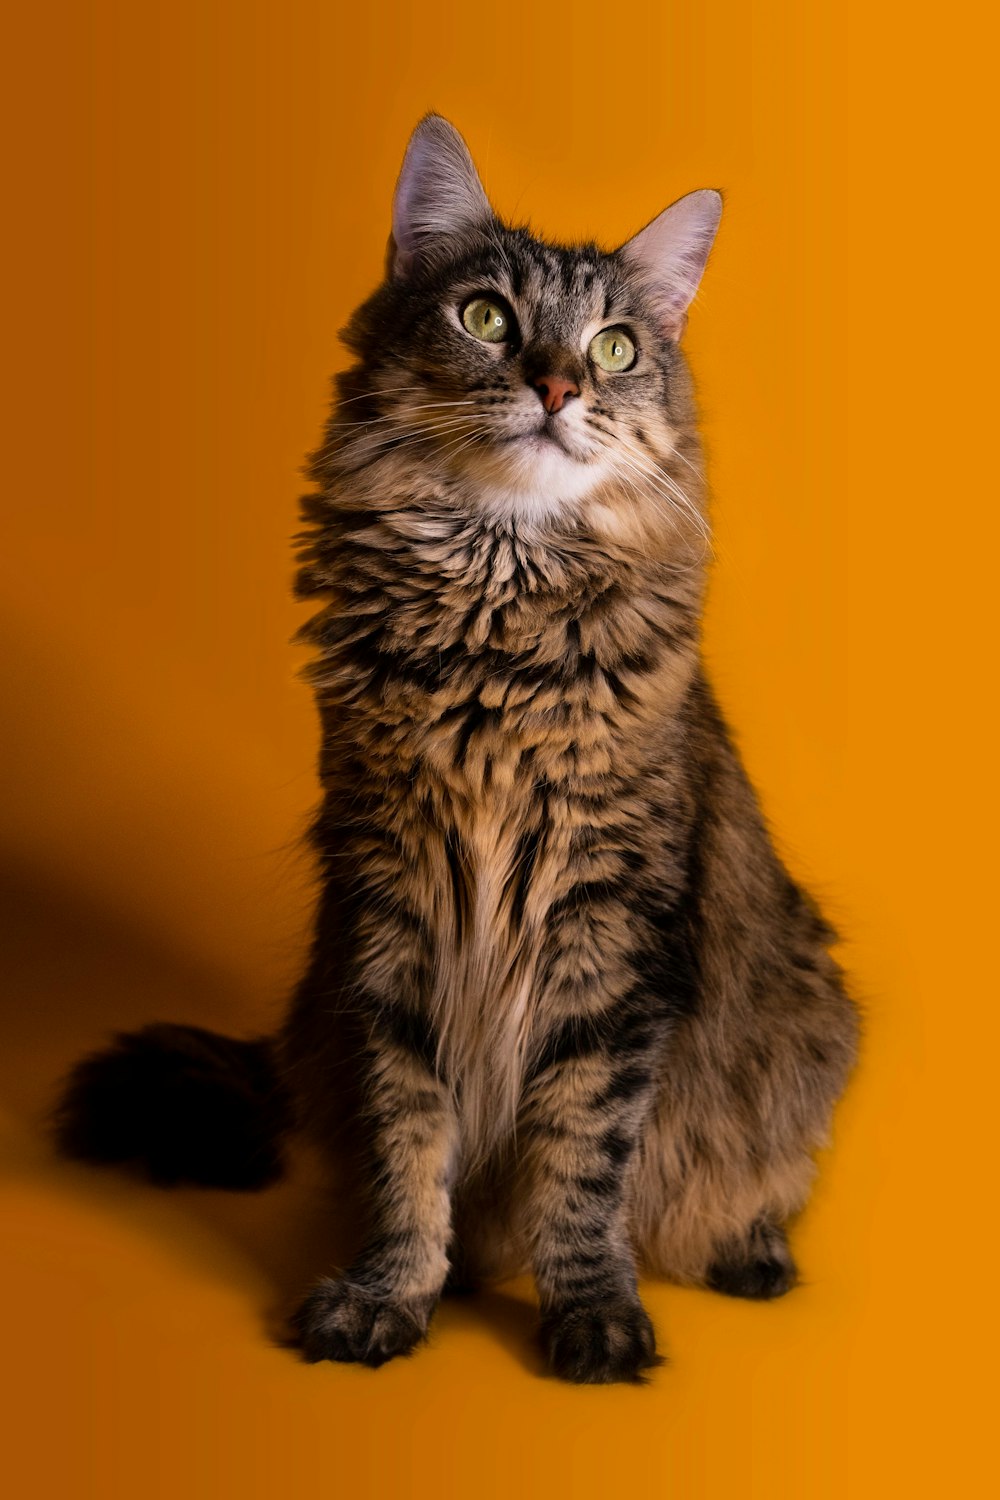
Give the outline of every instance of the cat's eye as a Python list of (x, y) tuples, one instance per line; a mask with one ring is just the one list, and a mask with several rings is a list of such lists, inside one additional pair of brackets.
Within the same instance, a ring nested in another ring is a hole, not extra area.
[(599, 368), (612, 373), (618, 373), (629, 369), (634, 365), (637, 355), (635, 343), (624, 329), (612, 327), (601, 331), (594, 337), (589, 347), (590, 357)]
[(488, 295), (478, 295), (468, 300), (464, 305), (461, 312), (462, 323), (468, 332), (479, 339), (491, 343), (506, 342), (513, 334), (513, 318), (508, 307), (501, 299)]

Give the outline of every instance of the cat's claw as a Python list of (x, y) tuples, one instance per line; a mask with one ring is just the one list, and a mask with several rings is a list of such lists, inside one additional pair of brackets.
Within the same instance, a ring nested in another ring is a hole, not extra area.
[(540, 1331), (543, 1350), (553, 1372), (562, 1378), (577, 1383), (642, 1383), (647, 1372), (664, 1361), (656, 1351), (654, 1327), (640, 1302), (629, 1299), (598, 1306), (575, 1305), (553, 1310), (543, 1318)]
[(327, 1360), (348, 1363), (359, 1363), (375, 1368), (396, 1357), (410, 1354), (426, 1337), (429, 1313), (426, 1303), (378, 1297), (349, 1281), (328, 1279), (319, 1283), (306, 1298), (293, 1319), (299, 1349), (304, 1360), (311, 1363)]

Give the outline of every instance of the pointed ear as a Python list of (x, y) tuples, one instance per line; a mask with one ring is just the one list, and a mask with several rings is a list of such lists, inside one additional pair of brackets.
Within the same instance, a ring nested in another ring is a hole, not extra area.
[(664, 335), (671, 339), (679, 339), (685, 328), (687, 309), (698, 288), (721, 217), (722, 199), (718, 192), (706, 189), (693, 192), (675, 202), (619, 249), (618, 253), (629, 269), (638, 275), (657, 312)]
[(435, 242), (489, 222), (494, 216), (468, 149), (460, 133), (442, 117), (431, 114), (420, 121), (409, 141), (394, 196), (392, 215), (392, 231), (387, 260), (390, 275), (406, 277), (420, 255), (432, 249)]

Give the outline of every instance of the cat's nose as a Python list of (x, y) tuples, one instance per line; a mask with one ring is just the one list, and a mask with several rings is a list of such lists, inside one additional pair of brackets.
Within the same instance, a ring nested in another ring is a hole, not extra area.
[(577, 384), (569, 378), (552, 375), (545, 375), (537, 378), (532, 382), (548, 414), (552, 414), (559, 411), (568, 399), (579, 396), (580, 392)]

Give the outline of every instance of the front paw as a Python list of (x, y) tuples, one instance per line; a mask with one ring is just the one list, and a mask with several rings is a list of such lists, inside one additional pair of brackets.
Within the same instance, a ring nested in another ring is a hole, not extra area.
[(656, 1351), (654, 1330), (648, 1315), (637, 1299), (625, 1299), (597, 1306), (572, 1305), (554, 1309), (543, 1317), (540, 1330), (543, 1350), (553, 1372), (564, 1379), (578, 1383), (644, 1382), (645, 1372), (664, 1362)]
[(308, 1362), (327, 1360), (362, 1364), (375, 1368), (395, 1357), (410, 1354), (425, 1337), (431, 1309), (425, 1300), (390, 1299), (376, 1296), (349, 1281), (328, 1279), (319, 1283), (307, 1297), (293, 1320), (302, 1357)]

